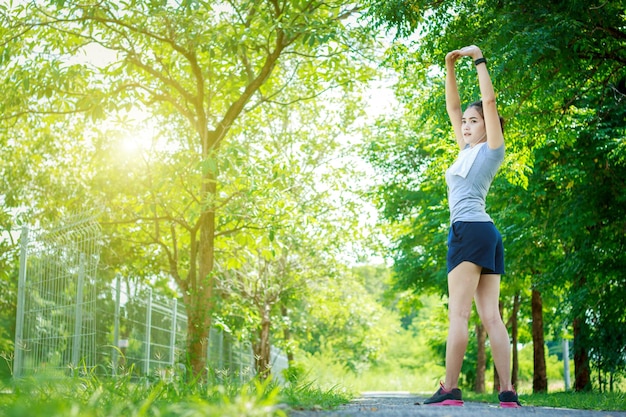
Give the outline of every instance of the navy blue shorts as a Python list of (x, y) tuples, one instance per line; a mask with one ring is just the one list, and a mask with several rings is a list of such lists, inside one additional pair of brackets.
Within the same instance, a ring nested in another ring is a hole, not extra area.
[(462, 262), (469, 261), (482, 267), (482, 274), (504, 274), (504, 249), (501, 235), (495, 226), (492, 222), (463, 222), (459, 221), (452, 224), (450, 228), (448, 239), (448, 244), (447, 265), (448, 273)]

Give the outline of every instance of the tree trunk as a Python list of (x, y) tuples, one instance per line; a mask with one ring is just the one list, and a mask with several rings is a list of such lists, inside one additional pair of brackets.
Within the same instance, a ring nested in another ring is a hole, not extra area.
[[(192, 303), (185, 306), (196, 314), (188, 315), (188, 339), (187, 344), (190, 366), (195, 376), (206, 376), (207, 341), (214, 304), (212, 301), (214, 284), (213, 270), (214, 266), (215, 232), (215, 204), (217, 193), (217, 171), (208, 170), (202, 174), (201, 195), (200, 193), (202, 211), (199, 222), (200, 237), (197, 248), (197, 255), (192, 244), (188, 289), (192, 293), (190, 299)], [(239, 98), (230, 105), (223, 118), (215, 130), (209, 130), (205, 111), (199, 108), (197, 114), (198, 118), (194, 121), (196, 130), (200, 135), (202, 151), (202, 162), (217, 161), (217, 151), (222, 141), (250, 98), (257, 92), (270, 76), (283, 50), (289, 43), (282, 29), (277, 28), (275, 34), (273, 49), (268, 52), (262, 68), (256, 76), (246, 87)], [(193, 274), (197, 264), (197, 275)]]
[(586, 336), (584, 321), (584, 318), (575, 318), (573, 321), (574, 343), (574, 360), (575, 374), (574, 389), (578, 392), (591, 390), (591, 379), (588, 354), (585, 345), (584, 340)]
[(514, 387), (517, 385), (519, 372), (519, 362), (518, 339), (518, 314), (520, 307), (521, 302), (520, 298), (520, 294), (518, 290), (514, 297), (514, 302), (512, 315), (511, 320), (511, 327), (512, 349), (512, 362), (511, 381)]
[(477, 345), (477, 354), (476, 373), (476, 377), (474, 387), (474, 391), (477, 393), (485, 393), (485, 383), (486, 361), (486, 332), (484, 326), (480, 323), (476, 323)]
[(206, 376), (206, 365), (208, 341), (209, 332), (211, 321), (208, 307), (203, 302), (198, 300), (201, 297), (189, 297), (194, 301), (186, 302), (187, 308), (187, 351), (189, 366), (190, 378), (194, 378), (198, 377), (203, 380)]
[[(205, 378), (207, 367), (207, 348), (214, 304), (213, 299), (213, 292), (215, 283), (213, 275), (215, 239), (215, 209), (212, 204), (206, 203), (207, 205), (200, 217), (198, 224), (199, 238), (196, 249), (192, 243), (190, 267), (187, 285), (185, 289), (185, 298), (188, 315), (188, 325), (187, 344), (189, 361), (193, 377)], [(202, 194), (208, 201), (214, 201), (216, 193), (215, 173), (209, 172), (203, 175)]]
[(271, 307), (269, 304), (265, 303), (260, 313), (262, 318), (258, 336), (258, 339), (254, 345), (255, 363), (255, 367), (258, 377), (263, 380), (268, 378), (271, 374), (270, 350), (271, 352), (270, 336), (271, 318), (270, 313)]
[(532, 293), (532, 299), (531, 303), (532, 307), (532, 325), (533, 347), (533, 372), (533, 393), (547, 392), (548, 385), (546, 368), (544, 330), (543, 322), (542, 301), (540, 292), (533, 288)]

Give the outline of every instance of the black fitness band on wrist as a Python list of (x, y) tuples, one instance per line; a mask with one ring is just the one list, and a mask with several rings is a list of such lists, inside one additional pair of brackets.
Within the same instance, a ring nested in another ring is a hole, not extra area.
[(485, 65), (487, 61), (486, 58), (482, 57), (477, 59), (474, 62), (475, 66), (477, 66), (482, 63), (485, 63)]

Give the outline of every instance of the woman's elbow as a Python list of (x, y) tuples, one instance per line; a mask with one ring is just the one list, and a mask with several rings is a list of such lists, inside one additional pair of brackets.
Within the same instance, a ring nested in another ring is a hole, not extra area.
[(490, 106), (496, 107), (496, 99), (495, 95), (488, 95), (484, 97), (482, 97), (482, 99), (483, 107)]

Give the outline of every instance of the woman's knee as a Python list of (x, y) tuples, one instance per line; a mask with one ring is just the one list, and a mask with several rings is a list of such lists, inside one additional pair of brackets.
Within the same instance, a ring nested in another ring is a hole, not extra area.
[(491, 333), (495, 330), (501, 329), (504, 325), (503, 321), (499, 313), (497, 314), (491, 314), (479, 317), (487, 333)]
[(468, 323), (472, 312), (471, 308), (467, 309), (461, 308), (449, 308), (448, 313), (448, 317), (451, 322), (455, 321), (456, 322), (461, 322)]

